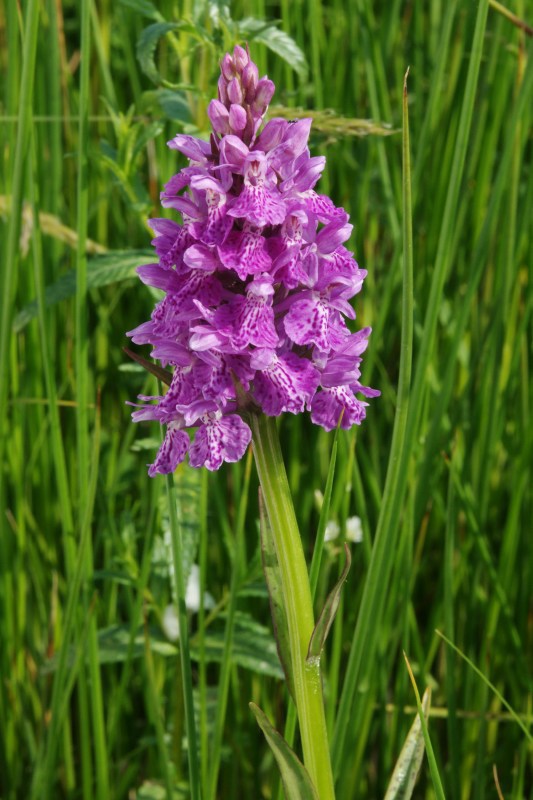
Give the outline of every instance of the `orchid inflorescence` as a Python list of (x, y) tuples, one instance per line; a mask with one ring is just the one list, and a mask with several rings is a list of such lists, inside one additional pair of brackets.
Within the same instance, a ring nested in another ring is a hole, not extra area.
[[(253, 408), (269, 416), (310, 411), (312, 421), (331, 431), (341, 419), (341, 427), (347, 429), (363, 420), (367, 403), (354, 396), (358, 393), (370, 398), (380, 393), (360, 384), (361, 355), (366, 348), (370, 327), (351, 334), (343, 317), (356, 318), (349, 301), (360, 290), (366, 274), (343, 245), (352, 232), (347, 212), (313, 190), (325, 165), (325, 157), (311, 157), (307, 145), (312, 119), (291, 122), (278, 117), (261, 126), (275, 87), (267, 77), (260, 78), (247, 50), (237, 46), (222, 59), (217, 100), (212, 100), (207, 110), (213, 130), (209, 142), (179, 134), (167, 144), (187, 157), (190, 164), (170, 179), (161, 195), (162, 205), (179, 211), (184, 224), (168, 219), (150, 219), (158, 262), (137, 268), (143, 282), (166, 292), (149, 320), (128, 333), (136, 344), (152, 344), (152, 357), (174, 368), (169, 390), (161, 397), (139, 396), (143, 402), (133, 414), (133, 420), (155, 419), (166, 425), (166, 435), (148, 474), (172, 473), (188, 452), (191, 466), (217, 470), (224, 461), (239, 461), (251, 440), (251, 431), (242, 413)], [(196, 428), (193, 441), (185, 429)]]

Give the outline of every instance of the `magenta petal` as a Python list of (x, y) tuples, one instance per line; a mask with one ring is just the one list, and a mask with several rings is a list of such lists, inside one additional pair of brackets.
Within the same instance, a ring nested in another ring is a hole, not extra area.
[(235, 332), (231, 339), (233, 345), (238, 349), (242, 349), (251, 344), (257, 347), (266, 348), (275, 348), (278, 342), (278, 337), (274, 323), (274, 312), (272, 306), (261, 299), (249, 294), (246, 299), (242, 301), (240, 311), (235, 320)]
[(279, 192), (270, 191), (264, 184), (253, 186), (248, 183), (244, 187), (239, 197), (228, 213), (231, 217), (244, 218), (258, 227), (281, 224), (285, 218), (287, 211), (286, 205)]
[(199, 427), (195, 435), (194, 441), (190, 447), (189, 458), (191, 466), (198, 468), (205, 465), (211, 472), (219, 469), (223, 462), (236, 462), (242, 458), (251, 439), (251, 431), (248, 425), (237, 415), (229, 415), (220, 419), (207, 418), (204, 424)]
[(235, 270), (241, 279), (245, 280), (247, 276), (267, 271), (271, 265), (271, 259), (265, 248), (265, 239), (260, 235), (251, 231), (244, 230), (231, 232), (225, 243), (217, 248), (220, 260), (226, 268)]
[(248, 148), (236, 135), (229, 135), (224, 137), (220, 144), (220, 149), (221, 163), (229, 166), (234, 167), (240, 171), (242, 169), (249, 152)]
[(203, 244), (194, 244), (185, 251), (183, 258), (185, 264), (192, 269), (197, 270), (202, 270), (206, 272), (213, 272), (218, 268), (219, 264), (216, 254), (207, 246)]
[(186, 432), (169, 426), (164, 440), (159, 450), (154, 462), (149, 468), (148, 473), (151, 478), (158, 474), (168, 474), (174, 472), (178, 464), (182, 462), (189, 447), (189, 438)]
[(163, 267), (158, 264), (150, 264), (140, 266), (135, 270), (144, 284), (167, 291), (176, 291), (179, 287), (179, 281), (178, 276), (175, 271), (170, 270)]
[(281, 356), (275, 356), (269, 366), (262, 371), (258, 371), (254, 379), (254, 397), (268, 416), (277, 416), (285, 410), (295, 414), (303, 412), (306, 404), (309, 404), (318, 384), (319, 378), (319, 373), (307, 359), (300, 358), (293, 353), (289, 352)]
[(327, 431), (335, 429), (343, 412), (341, 426), (344, 430), (351, 428), (353, 424), (360, 424), (366, 416), (365, 408), (368, 404), (358, 400), (349, 388), (344, 386), (319, 391), (314, 397), (311, 406), (311, 419), (313, 423), (320, 425)]
[(186, 347), (175, 342), (169, 341), (162, 341), (154, 348), (151, 354), (152, 358), (159, 360), (165, 365), (170, 364), (182, 366), (187, 366), (191, 363), (192, 355)]
[(353, 229), (353, 225), (347, 222), (342, 221), (342, 218), (331, 222), (322, 229), (317, 235), (316, 240), (316, 244), (320, 252), (324, 254), (331, 253), (344, 242), (348, 240)]
[(281, 141), (289, 125), (289, 124), (284, 118), (272, 118), (265, 126), (258, 138), (253, 148), (264, 152), (268, 152), (277, 146)]
[(322, 350), (329, 350), (331, 346), (328, 333), (330, 311), (326, 303), (322, 302), (318, 296), (312, 296), (295, 301), (284, 319), (284, 327), (287, 334), (297, 345), (315, 345)]
[(169, 148), (178, 150), (191, 160), (200, 162), (205, 161), (210, 154), (210, 148), (209, 143), (191, 136), (179, 134), (167, 143)]

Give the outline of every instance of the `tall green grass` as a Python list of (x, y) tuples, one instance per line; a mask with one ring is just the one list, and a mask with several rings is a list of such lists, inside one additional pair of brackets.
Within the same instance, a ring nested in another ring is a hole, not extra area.
[[(329, 517), (340, 525), (341, 538), (325, 543), (316, 580), (317, 613), (343, 567), (342, 539), (349, 516), (362, 519), (363, 542), (352, 545), (352, 568), (324, 656), (326, 707), (339, 800), (383, 797), (417, 705), (402, 653), (406, 653), (419, 689), (433, 689), (428, 733), (445, 797), (478, 800), (496, 796), (493, 764), (505, 798), (531, 797), (531, 613), (532, 564), (531, 277), (533, 55), (529, 37), (493, 3), (311, 0), (233, 0), (228, 18), (222, 4), (182, 2), (63, 3), (8, 0), (0, 11), (1, 119), (0, 530), (0, 798), (276, 798), (277, 768), (247, 703), (253, 700), (282, 731), (291, 708), (274, 645), (260, 555), (257, 479), (249, 459), (208, 476), (181, 466), (170, 489), (145, 475), (160, 433), (156, 426), (131, 424), (125, 401), (157, 390), (156, 381), (123, 354), (124, 332), (148, 317), (155, 298), (134, 278), (134, 265), (149, 261), (146, 216), (161, 214), (157, 192), (182, 164), (164, 144), (177, 130), (206, 131), (205, 104), (215, 93), (217, 60), (225, 49), (248, 37), (255, 58), (277, 85), (277, 114), (313, 114), (312, 152), (328, 156), (321, 188), (349, 210), (355, 229), (351, 245), (369, 277), (357, 301), (358, 325), (373, 325), (362, 377), (383, 392), (358, 431), (339, 432)], [(281, 442), (310, 566), (334, 439), (302, 418), (285, 417), (280, 424)], [(413, 369), (403, 451), (390, 461), (399, 388), (405, 236), (402, 191), (402, 88), (408, 65), (413, 239)], [(193, 562), (216, 606), (181, 614), (184, 651), (163, 632), (163, 611), (182, 594)], [(191, 21), (195, 15), (199, 37), (190, 25), (175, 28), (137, 58), (137, 42), (150, 23)], [(414, 796), (437, 797), (426, 761)], [(248, 18), (275, 22), (300, 48), (258, 27)], [(532, 7), (518, 0), (506, 8), (532, 25)]]

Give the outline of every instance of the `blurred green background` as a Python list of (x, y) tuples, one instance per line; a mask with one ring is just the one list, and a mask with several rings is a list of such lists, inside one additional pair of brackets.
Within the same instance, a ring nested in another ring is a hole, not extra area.
[[(341, 433), (329, 527), (338, 537), (328, 542), (319, 585), (317, 610), (338, 574), (348, 518), (361, 519), (363, 541), (351, 544), (353, 565), (324, 659), (328, 722), (332, 732), (376, 527), (390, 450), (398, 374), (402, 280), (402, 85), (407, 66), (411, 138), (415, 285), (414, 367), (420, 407), (412, 422), (405, 492), (382, 585), (383, 614), (371, 628), (375, 655), (362, 663), (341, 763), (338, 799), (382, 798), (414, 713), (414, 697), (401, 651), (407, 652), (419, 686), (433, 688), (430, 733), (447, 798), (495, 798), (494, 764), (505, 798), (532, 798), (531, 725), (532, 556), (531, 279), (533, 200), (531, 117), (533, 94), (531, 38), (506, 11), (533, 24), (532, 3), (510, 0), (507, 9), (483, 1), (307, 0), (208, 2), (9, 0), (0, 8), (2, 320), (0, 358), (0, 798), (187, 798), (187, 765), (177, 643), (168, 639), (162, 619), (172, 601), (168, 502), (164, 481), (145, 474), (161, 436), (157, 426), (131, 424), (126, 400), (157, 392), (155, 381), (122, 353), (127, 331), (149, 317), (155, 299), (135, 276), (135, 267), (152, 259), (146, 217), (161, 214), (158, 191), (184, 163), (165, 143), (179, 131), (207, 135), (206, 103), (216, 94), (218, 62), (225, 50), (248, 41), (253, 58), (278, 86), (270, 115), (313, 115), (312, 153), (328, 157), (319, 190), (347, 209), (355, 226), (351, 246), (368, 277), (356, 304), (358, 326), (373, 326), (362, 379), (382, 392), (360, 430)], [(189, 611), (204, 797), (278, 798), (276, 767), (247, 704), (254, 699), (282, 731), (288, 702), (277, 659), (258, 549), (257, 479), (250, 459), (211, 476), (182, 466), (176, 474), (176, 492), (185, 546), (185, 571), (195, 562), (215, 605), (201, 614)], [(284, 417), (280, 431), (306, 551), (311, 557), (333, 438), (302, 418)], [(494, 692), (461, 656), (446, 646), (434, 630), (441, 630), (495, 687)], [(425, 763), (414, 797), (436, 796)]]

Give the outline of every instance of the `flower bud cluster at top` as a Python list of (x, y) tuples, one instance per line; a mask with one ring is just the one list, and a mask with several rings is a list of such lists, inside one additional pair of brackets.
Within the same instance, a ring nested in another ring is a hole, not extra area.
[[(341, 426), (346, 429), (364, 420), (366, 403), (355, 394), (373, 397), (380, 393), (360, 384), (360, 362), (370, 331), (369, 327), (352, 334), (343, 319), (356, 317), (349, 300), (360, 291), (365, 275), (344, 245), (352, 230), (347, 213), (313, 190), (325, 165), (325, 157), (311, 157), (307, 145), (312, 120), (287, 121), (278, 117), (261, 126), (275, 87), (270, 79), (260, 78), (247, 50), (238, 46), (222, 59), (217, 98), (207, 108), (213, 131), (209, 142), (179, 134), (167, 144), (187, 157), (190, 164), (169, 180), (161, 194), (162, 204), (181, 213), (183, 224), (167, 219), (150, 220), (158, 262), (140, 267), (137, 272), (146, 284), (164, 290), (165, 296), (154, 308), (151, 319), (128, 333), (136, 344), (152, 344), (152, 357), (174, 368), (171, 384), (163, 397), (145, 397), (133, 415), (134, 420), (157, 419), (166, 426), (166, 436), (148, 474), (172, 472), (188, 452), (190, 465), (215, 470), (223, 463), (241, 459), (251, 439), (251, 430), (241, 415), (243, 403), (272, 416), (309, 410), (313, 422), (331, 431), (342, 416)], [(185, 429), (196, 428), (193, 440)]]

